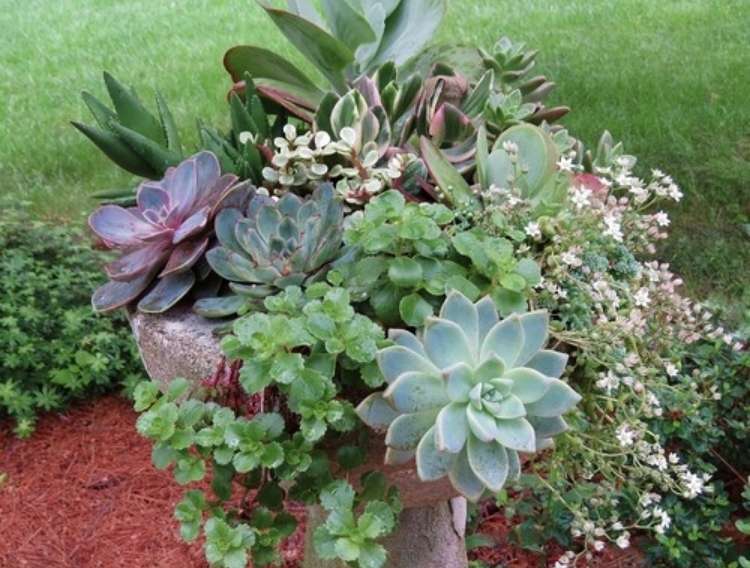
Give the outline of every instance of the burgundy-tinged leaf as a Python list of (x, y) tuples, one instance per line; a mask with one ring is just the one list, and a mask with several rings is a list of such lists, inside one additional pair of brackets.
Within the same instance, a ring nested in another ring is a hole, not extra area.
[(533, 124), (540, 124), (545, 121), (548, 122), (553, 122), (558, 120), (568, 114), (570, 111), (570, 107), (559, 106), (561, 107), (548, 108), (550, 109), (544, 108), (538, 111), (529, 118), (528, 121)]
[(181, 163), (175, 170), (172, 175), (164, 180), (170, 199), (174, 206), (166, 220), (167, 226), (175, 226), (188, 216), (194, 208), (199, 189), (196, 161), (193, 157)]
[(256, 85), (257, 91), (261, 94), (282, 107), (292, 114), (308, 123), (312, 124), (314, 117), (310, 109), (306, 107), (306, 101), (297, 98), (281, 89), (272, 87), (267, 85)]
[(163, 313), (172, 307), (184, 297), (187, 295), (195, 283), (195, 275), (190, 271), (179, 273), (160, 279), (157, 285), (139, 302), (138, 307), (139, 311), (146, 313)]
[(130, 281), (145, 274), (159, 269), (167, 259), (169, 255), (171, 247), (169, 241), (160, 241), (137, 249), (123, 255), (119, 258), (105, 266), (105, 270), (110, 279), (117, 281), (124, 282)]
[(121, 207), (113, 205), (106, 205), (96, 210), (89, 218), (89, 225), (94, 232), (109, 245), (126, 246), (135, 246), (146, 237), (161, 230), (131, 212)]
[(202, 188), (210, 186), (214, 181), (221, 176), (221, 168), (218, 159), (213, 153), (206, 151), (202, 151), (193, 157), (196, 165), (197, 187), (199, 193)]
[(449, 103), (446, 103), (440, 106), (429, 125), (429, 133), (433, 140), (438, 145), (444, 143), (448, 143), (464, 139), (473, 128), (471, 119), (455, 106)]
[(368, 104), (369, 109), (370, 108), (382, 106), (382, 100), (376, 84), (370, 77), (365, 75), (354, 84), (355, 88), (361, 93)]
[(136, 199), (139, 210), (151, 210), (166, 213), (170, 208), (170, 200), (169, 195), (159, 183), (149, 181), (142, 184), (138, 189)]
[(159, 276), (163, 278), (171, 275), (180, 273), (190, 269), (198, 262), (205, 252), (209, 242), (209, 237), (199, 241), (187, 241), (182, 243), (173, 250), (165, 267)]
[(238, 177), (233, 174), (227, 174), (210, 182), (210, 189), (202, 196), (198, 205), (200, 207), (209, 206), (212, 210), (211, 215), (215, 214), (215, 208), (227, 194), (229, 189), (237, 183)]
[(210, 207), (206, 206), (194, 213), (180, 225), (173, 235), (172, 244), (177, 245), (189, 238), (196, 235), (205, 229), (208, 224), (210, 211)]
[(153, 272), (151, 272), (129, 282), (118, 282), (112, 281), (107, 283), (96, 290), (92, 298), (92, 305), (95, 311), (101, 313), (105, 313), (110, 312), (127, 305), (139, 297), (148, 287), (153, 277)]
[(249, 180), (238, 184), (232, 184), (224, 191), (215, 205), (211, 215), (214, 216), (224, 209), (232, 208), (244, 210), (253, 194), (252, 186)]

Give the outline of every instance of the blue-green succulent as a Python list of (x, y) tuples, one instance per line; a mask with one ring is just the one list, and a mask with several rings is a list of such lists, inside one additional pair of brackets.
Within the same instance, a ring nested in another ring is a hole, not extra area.
[(567, 362), (567, 355), (543, 348), (548, 340), (548, 313), (536, 311), (500, 320), (493, 301), (488, 296), (474, 304), (460, 293), (453, 291), (446, 299), (438, 317), (428, 319), (417, 335), (404, 330), (391, 330), (389, 336), (394, 344), (379, 351), (377, 360), (388, 386), (385, 391), (372, 394), (359, 405), (357, 414), (373, 429), (386, 431), (386, 463), (403, 463), (415, 457), (418, 476), (425, 482), (448, 476), (456, 490), (474, 502), (488, 490), (498, 492), (507, 480), (519, 476), (521, 468), (519, 453), (533, 453), (550, 445), (552, 437), (566, 430), (567, 426), (561, 415), (573, 408), (581, 398), (569, 385), (560, 379)]

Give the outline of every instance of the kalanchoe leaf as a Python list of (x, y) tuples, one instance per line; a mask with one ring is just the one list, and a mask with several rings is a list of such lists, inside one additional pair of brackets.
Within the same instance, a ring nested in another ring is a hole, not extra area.
[(517, 479), (521, 469), (518, 452), (531, 453), (547, 447), (551, 437), (564, 431), (566, 424), (560, 415), (571, 409), (581, 398), (566, 383), (524, 364), (534, 364), (559, 376), (564, 369), (565, 355), (542, 349), (548, 338), (548, 315), (544, 312), (535, 312), (500, 320), (492, 299), (486, 297), (474, 303), (455, 290), (448, 295), (437, 318), (430, 318), (416, 336), (401, 330), (391, 330), (389, 338), (397, 344), (381, 349), (376, 358), (388, 385), (386, 392), (373, 394), (361, 410), (366, 410), (377, 401), (379, 415), (387, 418), (377, 420), (360, 411), (365, 422), (386, 430), (387, 462), (394, 463), (409, 459), (414, 448), (418, 475), (422, 480), (429, 481), (448, 475), (454, 487), (469, 499), (476, 500), (487, 490), (499, 491), (508, 479)]
[(97, 310), (104, 311), (120, 307), (134, 301), (146, 290), (155, 275), (159, 274), (155, 287), (139, 305), (144, 312), (159, 313), (166, 311), (189, 292), (197, 279), (190, 269), (198, 265), (208, 245), (213, 217), (226, 201), (245, 202), (248, 189), (246, 185), (236, 185), (236, 176), (221, 176), (217, 158), (209, 152), (202, 152), (185, 161), (177, 167), (169, 169), (162, 180), (144, 182), (138, 190), (135, 208), (127, 209), (112, 205), (102, 206), (89, 217), (90, 228), (109, 248), (120, 251), (122, 255), (107, 266), (108, 275), (122, 285), (107, 285), (95, 294), (94, 305)]

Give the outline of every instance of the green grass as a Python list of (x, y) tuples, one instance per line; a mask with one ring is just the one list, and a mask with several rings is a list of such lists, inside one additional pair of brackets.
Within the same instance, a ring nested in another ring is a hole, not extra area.
[[(553, 100), (574, 108), (565, 122), (575, 135), (593, 143), (605, 127), (626, 143), (626, 149), (640, 157), (643, 168), (658, 167), (673, 174), (688, 196), (674, 212), (674, 236), (664, 252), (699, 294), (714, 292), (731, 299), (742, 295), (750, 270), (750, 237), (743, 228), (750, 218), (750, 111), (747, 97), (750, 74), (747, 53), (750, 5), (746, 0), (524, 0), (449, 0), (449, 14), (436, 40), (490, 45), (503, 33), (542, 50), (539, 69), (559, 84)], [(102, 68), (136, 87), (147, 101), (157, 87), (169, 100), (186, 139), (195, 139), (194, 119), (200, 117), (221, 125), (227, 122), (224, 95), (229, 84), (220, 63), (224, 50), (237, 43), (254, 43), (273, 48), (304, 66), (303, 58), (290, 47), (251, 0), (56, 0), (30, 0), (22, 3), (0, 0), (0, 125), (0, 175), (4, 192), (31, 201), (39, 213), (75, 219), (92, 207), (91, 192), (125, 185), (134, 181), (114, 167), (68, 125), (69, 120), (90, 120), (78, 95), (83, 88), (103, 97)]]

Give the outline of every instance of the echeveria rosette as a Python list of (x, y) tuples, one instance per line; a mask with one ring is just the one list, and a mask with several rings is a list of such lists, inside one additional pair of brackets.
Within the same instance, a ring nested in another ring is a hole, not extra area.
[(498, 492), (507, 480), (519, 476), (521, 468), (519, 453), (533, 453), (550, 445), (551, 437), (564, 431), (567, 426), (561, 415), (575, 406), (581, 398), (560, 378), (567, 364), (567, 355), (544, 348), (548, 338), (548, 314), (542, 310), (500, 319), (493, 301), (487, 296), (475, 304), (456, 291), (449, 293), (438, 318), (429, 318), (418, 336), (404, 330), (390, 330), (389, 337), (396, 344), (378, 351), (378, 363), (388, 385), (385, 391), (372, 394), (359, 405), (358, 412), (363, 421), (376, 430), (386, 430), (386, 463), (401, 463), (416, 457), (417, 473), (424, 482), (448, 476), (456, 490), (475, 502), (487, 490)]
[(219, 246), (208, 252), (206, 258), (212, 269), (228, 282), (234, 295), (199, 300), (194, 307), (196, 312), (206, 317), (223, 317), (233, 315), (254, 299), (260, 299), (291, 286), (299, 286), (321, 274), (329, 263), (339, 257), (342, 251), (344, 208), (330, 184), (322, 184), (306, 200), (290, 192), (279, 199), (260, 194), (253, 198), (245, 211), (235, 208), (227, 208), (218, 215), (215, 225)]
[(89, 218), (89, 226), (108, 248), (122, 253), (120, 257), (104, 267), (111, 280), (95, 292), (92, 299), (93, 307), (100, 312), (111, 311), (129, 304), (139, 298), (156, 280), (156, 285), (138, 302), (138, 310), (150, 313), (161, 313), (169, 309), (189, 292), (199, 278), (194, 269), (204, 255), (212, 236), (213, 218), (223, 206), (238, 205), (245, 201), (248, 191), (247, 184), (238, 184), (238, 178), (232, 174), (222, 176), (218, 159), (211, 152), (202, 152), (167, 170), (163, 180), (143, 182), (137, 192), (137, 206), (132, 208), (108, 205), (99, 208)]

